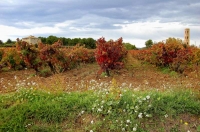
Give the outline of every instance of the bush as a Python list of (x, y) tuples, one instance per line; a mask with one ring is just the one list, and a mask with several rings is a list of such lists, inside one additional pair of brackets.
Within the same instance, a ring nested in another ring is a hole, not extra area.
[[(27, 67), (33, 68), (36, 72), (36, 74), (47, 76), (51, 75), (52, 74), (63, 72), (68, 70), (74, 68), (81, 63), (89, 63), (94, 61), (94, 52), (89, 50), (82, 46), (77, 45), (72, 48), (68, 48), (64, 47), (63, 46), (62, 42), (59, 40), (51, 45), (40, 43), (37, 46), (28, 44), (27, 42), (19, 41), (18, 39), (16, 46), (17, 49), (26, 64)], [(51, 70), (49, 71), (45, 70), (47, 69)]]
[(95, 57), (97, 62), (101, 68), (101, 70), (99, 72), (100, 75), (102, 72), (106, 72), (106, 73), (109, 77), (109, 70), (115, 69), (119, 69), (123, 67), (123, 65), (124, 65), (122, 61), (125, 56), (126, 56), (127, 52), (124, 47), (122, 42), (122, 38), (120, 38), (116, 41), (111, 40), (107, 42), (106, 43), (105, 38), (101, 37), (103, 38), (98, 39), (96, 44), (97, 46), (95, 53)]
[(71, 57), (69, 58), (73, 58), (75, 62), (76, 61), (78, 63), (91, 63), (95, 61), (94, 52), (93, 50), (90, 50), (84, 47), (85, 46), (80, 46), (78, 43), (77, 45), (73, 47), (68, 55)]
[(26, 67), (33, 68), (36, 72), (37, 74), (39, 71), (39, 67), (41, 67), (42, 63), (39, 57), (39, 52), (35, 46), (33, 45), (31, 45), (24, 41), (21, 41), (17, 40), (16, 47), (16, 48), (24, 62), (26, 66)]
[(172, 70), (177, 72), (182, 73), (189, 67), (192, 65), (198, 65), (200, 61), (200, 51), (197, 47), (191, 46), (187, 46), (183, 44), (181, 40), (172, 38), (170, 38), (166, 40), (166, 43), (160, 42), (156, 44), (154, 44), (151, 48), (144, 50), (139, 50), (135, 56), (138, 59), (146, 61), (159, 67), (168, 67)]
[(22, 69), (24, 65), (23, 61), (20, 57), (20, 54), (13, 48), (8, 48), (8, 49), (6, 48), (3, 55), (1, 62), (2, 65), (7, 66), (8, 66), (9, 69), (13, 69), (17, 70)]
[(0, 49), (0, 63), (2, 59), (3, 58), (4, 50)]

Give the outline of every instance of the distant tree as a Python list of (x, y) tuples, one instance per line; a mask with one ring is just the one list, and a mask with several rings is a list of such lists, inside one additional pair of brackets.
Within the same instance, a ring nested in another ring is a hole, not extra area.
[(75, 45), (81, 42), (81, 39), (79, 38), (75, 38), (73, 39), (74, 45)]
[(46, 39), (48, 38), (45, 37), (37, 37), (40, 38), (42, 43), (46, 43)]
[(50, 45), (58, 41), (58, 39), (61, 40), (64, 46), (75, 46), (76, 44), (85, 45), (85, 47), (91, 49), (95, 49), (96, 47), (96, 40), (95, 40), (92, 38), (72, 38), (74, 39), (62, 37), (58, 37), (51, 35), (50, 36), (46, 38), (47, 37), (38, 37), (41, 39), (42, 43), (50, 44)]
[(184, 44), (182, 40), (178, 38), (177, 39), (175, 38), (168, 37), (170, 38), (166, 39), (166, 44)]
[(96, 49), (94, 48), (96, 48), (96, 40), (95, 40), (92, 38), (87, 38), (87, 44), (86, 48)]
[(48, 44), (52, 44), (58, 41), (59, 38), (55, 36), (51, 35), (50, 36), (46, 38), (46, 43)]
[(59, 40), (62, 40), (60, 41), (64, 44), (62, 45), (67, 45), (67, 39), (64, 37), (60, 37)]
[(126, 49), (129, 50), (137, 49), (136, 46), (129, 43), (123, 43)]
[(67, 44), (65, 45), (70, 46), (71, 40), (71, 38), (66, 38), (65, 40), (65, 44), (63, 45)]
[(153, 41), (150, 39), (145, 42), (146, 48), (148, 48), (152, 46), (153, 45)]
[(70, 46), (75, 46), (77, 44), (81, 44), (81, 39), (79, 38), (74, 38), (70, 40), (69, 45)]
[(87, 39), (86, 38), (82, 38), (80, 42), (82, 44), (87, 45)]
[(96, 40), (95, 40), (92, 38), (84, 38), (82, 39), (81, 39), (80, 43), (85, 45), (85, 47), (91, 49), (95, 49), (96, 47)]
[(3, 42), (4, 41), (0, 40), (0, 44), (3, 44)]
[(12, 40), (10, 39), (9, 38), (6, 42), (6, 44), (8, 44), (12, 43)]

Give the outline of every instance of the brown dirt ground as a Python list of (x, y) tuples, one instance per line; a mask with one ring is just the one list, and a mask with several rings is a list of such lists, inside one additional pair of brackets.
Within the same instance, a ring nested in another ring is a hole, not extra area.
[[(163, 90), (171, 88), (190, 88), (194, 89), (198, 91), (200, 90), (200, 74), (196, 72), (191, 72), (186, 76), (175, 73), (170, 73), (166, 74), (162, 73), (159, 69), (151, 65), (147, 64), (143, 64), (130, 56), (129, 59), (124, 69), (119, 70), (111, 71), (111, 76), (107, 77), (99, 75), (97, 77), (97, 73), (100, 68), (96, 63), (90, 64), (82, 64), (78, 67), (74, 69), (58, 74), (45, 78), (43, 77), (35, 76), (35, 71), (31, 69), (26, 70), (14, 71), (4, 72), (0, 72), (0, 93), (4, 93), (14, 91), (17, 89), (15, 84), (24, 82), (24, 85), (28, 85), (32, 82), (36, 82), (40, 88), (43, 88), (49, 90), (56, 90), (59, 86), (59, 90), (66, 91), (71, 91), (78, 90), (78, 87), (74, 86), (82, 82), (86, 83), (85, 84), (91, 80), (94, 80), (98, 82), (111, 82), (113, 78), (116, 80), (118, 85), (126, 83), (127, 87), (131, 85), (133, 89), (138, 90), (154, 89)], [(17, 79), (14, 79), (16, 75)], [(70, 87), (74, 87), (71, 90)]]

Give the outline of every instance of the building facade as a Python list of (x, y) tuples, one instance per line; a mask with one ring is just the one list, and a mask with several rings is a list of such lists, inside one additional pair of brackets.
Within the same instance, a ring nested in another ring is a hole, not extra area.
[(191, 29), (187, 28), (185, 30), (184, 36), (185, 40), (185, 44), (190, 45), (190, 30)]
[(33, 36), (31, 34), (30, 36), (23, 38), (22, 37), (22, 41), (24, 41), (30, 44), (37, 44), (41, 42), (41, 39)]

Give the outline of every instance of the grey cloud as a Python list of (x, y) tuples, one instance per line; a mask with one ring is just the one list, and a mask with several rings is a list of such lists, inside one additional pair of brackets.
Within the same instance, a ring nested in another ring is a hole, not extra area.
[(108, 18), (125, 20), (134, 21), (143, 21), (148, 20), (153, 17), (157, 17), (164, 21), (168, 20), (169, 21), (183, 21), (183, 17), (184, 19), (190, 19), (184, 15), (190, 15), (196, 22), (198, 15), (200, 9), (199, 6), (194, 6), (199, 1), (193, 0), (194, 4), (186, 1), (178, 1), (168, 0), (170, 1), (150, 0), (146, 1), (142, 0), (138, 1), (139, 0), (116, 0), (115, 2), (111, 1), (104, 0), (98, 1), (88, 0), (83, 2), (82, 0), (65, 1), (63, 0), (52, 0), (48, 2), (40, 0), (33, 1), (29, 1), (25, 3), (22, 2), (19, 4), (12, 6), (12, 4), (8, 5), (1, 6), (0, 13), (1, 11), (1, 16), (0, 20), (5, 19), (12, 21), (10, 23), (23, 20), (24, 21), (34, 21), (38, 23), (48, 21), (53, 23), (60, 22), (67, 20), (79, 19), (86, 14), (91, 14), (98, 15), (102, 17), (108, 17)]
[[(112, 37), (123, 36), (123, 33), (115, 32), (123, 27), (120, 25), (126, 26), (127, 23), (134, 23), (139, 22), (154, 21), (158, 20), (162, 23), (174, 22), (178, 22), (183, 24), (187, 26), (200, 26), (199, 20), (200, 16), (200, 0), (190, 0), (192, 1), (184, 0), (119, 0), (111, 1), (107, 0), (100, 0), (96, 1), (92, 0), (30, 0), (23, 1), (19, 0), (13, 0), (15, 3), (9, 3), (4, 1), (0, 1), (0, 25), (13, 26), (22, 29), (28, 29), (32, 27), (54, 27), (58, 23), (72, 20), (73, 22), (68, 25), (62, 29), (66, 36), (74, 36), (66, 31), (70, 31), (70, 27), (74, 27), (82, 29), (89, 29), (86, 31), (72, 31), (78, 35), (84, 34), (83, 36), (94, 35), (98, 36), (106, 33), (101, 30), (110, 30), (116, 34)], [(140, 39), (144, 39), (148, 38), (147, 35), (135, 34), (125, 34), (129, 38), (134, 36)], [(168, 32), (159, 36), (163, 35), (168, 36), (168, 34), (178, 36), (182, 36), (175, 32)], [(147, 34), (151, 38), (156, 35)], [(25, 24), (22, 22), (29, 22), (29, 24)], [(57, 34), (62, 36), (62, 34)], [(199, 30), (196, 32), (199, 33)]]

